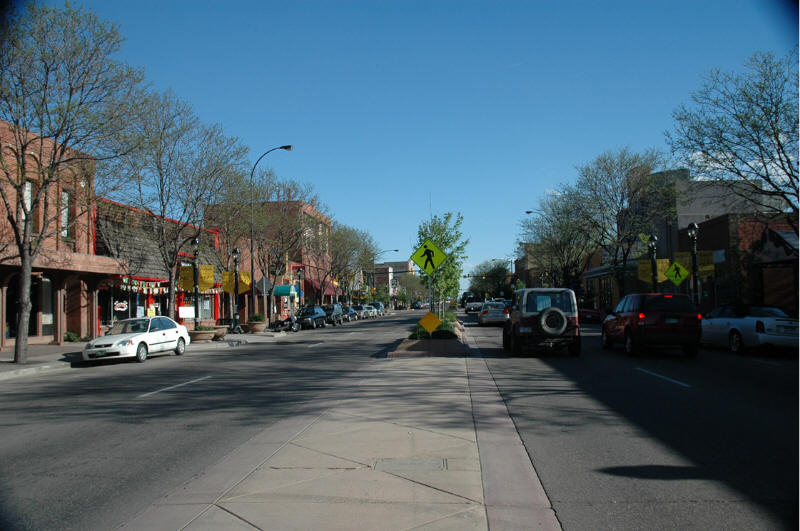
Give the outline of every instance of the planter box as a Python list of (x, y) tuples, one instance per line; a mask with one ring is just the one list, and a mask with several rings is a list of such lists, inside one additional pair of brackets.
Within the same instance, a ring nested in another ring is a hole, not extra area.
[(263, 332), (266, 328), (267, 324), (266, 322), (249, 322), (245, 324), (245, 329), (247, 333), (259, 333)]
[(201, 343), (210, 342), (214, 338), (216, 331), (204, 331), (190, 330), (189, 332), (190, 338), (192, 343)]
[(215, 326), (214, 334), (213, 339), (216, 340), (222, 340), (225, 336), (227, 334), (228, 328), (227, 326)]

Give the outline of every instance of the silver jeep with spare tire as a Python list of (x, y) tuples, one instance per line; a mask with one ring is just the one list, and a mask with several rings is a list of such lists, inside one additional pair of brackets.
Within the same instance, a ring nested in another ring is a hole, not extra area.
[(575, 356), (581, 355), (581, 341), (576, 298), (574, 292), (567, 288), (529, 288), (515, 291), (510, 318), (503, 328), (503, 349), (513, 355), (521, 354), (524, 350), (535, 348), (554, 350), (560, 348), (567, 348), (569, 354)]

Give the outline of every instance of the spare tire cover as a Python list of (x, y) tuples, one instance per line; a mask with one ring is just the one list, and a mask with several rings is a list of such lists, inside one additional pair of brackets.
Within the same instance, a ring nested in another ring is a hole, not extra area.
[(567, 326), (567, 320), (566, 316), (562, 310), (556, 307), (549, 307), (541, 312), (539, 320), (541, 330), (546, 334), (552, 336), (557, 336), (563, 333)]

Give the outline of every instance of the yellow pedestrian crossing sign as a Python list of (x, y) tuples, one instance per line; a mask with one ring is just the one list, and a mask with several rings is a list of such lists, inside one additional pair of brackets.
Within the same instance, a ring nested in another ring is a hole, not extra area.
[(424, 271), (430, 276), (448, 256), (442, 251), (428, 238), (419, 249), (418, 249), (412, 254), (411, 259)]
[(690, 271), (680, 263), (676, 261), (669, 267), (665, 274), (667, 278), (673, 282), (677, 286), (681, 284), (687, 277)]

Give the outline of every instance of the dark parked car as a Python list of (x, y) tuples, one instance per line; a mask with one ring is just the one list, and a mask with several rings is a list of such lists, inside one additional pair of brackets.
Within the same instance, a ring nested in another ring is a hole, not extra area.
[(359, 319), (359, 313), (354, 309), (350, 306), (343, 306), (343, 317), (347, 322), (355, 321)]
[(298, 316), (298, 320), (303, 328), (309, 328), (313, 329), (319, 327), (326, 327), (327, 316), (324, 310), (318, 306), (304, 306)]
[(343, 310), (341, 305), (337, 303), (332, 304), (323, 306), (323, 310), (325, 311), (327, 317), (326, 322), (334, 326), (343, 324), (344, 320)]
[(607, 315), (602, 324), (601, 341), (603, 348), (609, 348), (616, 342), (623, 343), (626, 353), (633, 355), (639, 353), (644, 346), (678, 346), (682, 348), (685, 355), (691, 357), (696, 356), (701, 336), (701, 316), (688, 296), (679, 294), (644, 293), (646, 294), (630, 294), (624, 297), (613, 311)]
[(514, 294), (514, 302), (509, 320), (504, 324), (502, 340), (504, 350), (510, 351), (512, 355), (519, 354), (527, 347), (553, 349), (566, 347), (570, 355), (577, 356), (581, 354), (581, 341), (577, 305), (574, 292), (567, 288), (534, 288), (517, 290)]

